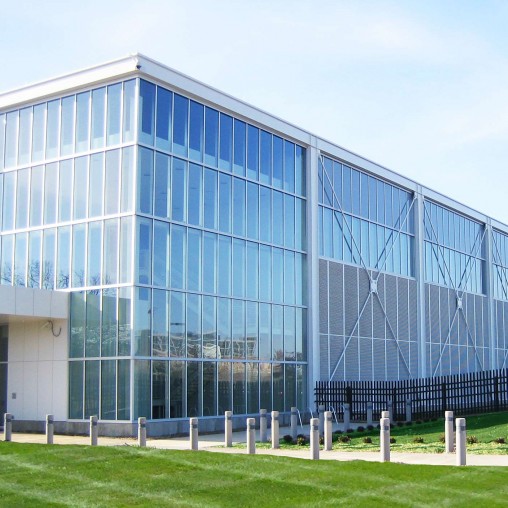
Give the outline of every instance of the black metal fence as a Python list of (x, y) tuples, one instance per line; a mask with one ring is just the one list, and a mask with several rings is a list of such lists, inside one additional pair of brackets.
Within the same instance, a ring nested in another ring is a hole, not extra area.
[(367, 421), (367, 402), (373, 402), (373, 420), (380, 419), (381, 411), (386, 410), (390, 400), (392, 404), (392, 419), (406, 420), (406, 400), (411, 399), (412, 420), (431, 418), (443, 416), (444, 411), (453, 411), (457, 416), (508, 410), (508, 369), (498, 370), (421, 379), (394, 381), (320, 381), (316, 383), (315, 394), (316, 410), (319, 405), (324, 405), (326, 410), (335, 411), (338, 419), (343, 419), (343, 403), (350, 403), (352, 421)]

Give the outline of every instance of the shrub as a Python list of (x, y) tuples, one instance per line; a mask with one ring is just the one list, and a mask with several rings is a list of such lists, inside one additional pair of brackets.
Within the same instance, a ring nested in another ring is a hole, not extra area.
[(297, 440), (298, 438), (302, 438), (306, 439), (306, 436), (303, 434), (298, 434), (297, 436)]
[(339, 437), (339, 441), (342, 443), (350, 443), (351, 439), (351, 437), (347, 435), (343, 435)]
[(412, 421), (408, 421), (407, 423), (406, 421), (406, 426), (412, 426), (413, 424), (413, 422)]
[(506, 444), (506, 442), (505, 438), (501, 437), (497, 438), (492, 441), (497, 444)]
[(363, 443), (366, 444), (372, 444), (372, 438), (368, 436), (363, 438)]
[(398, 421), (396, 425), (398, 426), (396, 427), (402, 427), (404, 426), (404, 422), (400, 421)]
[(370, 431), (374, 430), (374, 426), (372, 425), (368, 425), (367, 428), (368, 431)]
[(421, 436), (415, 436), (413, 439), (413, 443), (424, 443), (424, 438)]
[(346, 433), (354, 433), (354, 430), (350, 428), (346, 430)]
[(300, 434), (297, 438), (297, 442), (296, 440), (297, 445), (302, 446), (306, 445), (307, 443), (307, 438), (305, 436), (301, 435)]
[(356, 430), (358, 431), (356, 432), (364, 432), (365, 430), (366, 429), (362, 426), (358, 426)]
[(390, 437), (390, 442), (391, 444), (395, 444), (396, 443), (396, 439), (394, 437)]
[(319, 439), (319, 443), (320, 445), (324, 445), (324, 436), (320, 436)]
[(467, 436), (466, 440), (468, 444), (475, 444), (479, 443), (479, 442), (478, 438), (474, 435), (470, 435), (468, 436)]
[(288, 434), (287, 434), (283, 436), (283, 441), (288, 444), (291, 444), (293, 441), (292, 436)]
[(423, 423), (423, 421), (419, 419), (414, 422), (419, 425)]
[(380, 424), (377, 424), (376, 427), (377, 430), (380, 430)]
[(446, 442), (446, 438), (444, 433), (440, 435), (439, 440), (440, 442), (444, 444)]
[(344, 432), (341, 430), (337, 430), (332, 433), (335, 435), (340, 435)]
[(337, 442), (339, 439), (339, 435), (335, 433), (333, 433), (332, 436), (332, 442)]

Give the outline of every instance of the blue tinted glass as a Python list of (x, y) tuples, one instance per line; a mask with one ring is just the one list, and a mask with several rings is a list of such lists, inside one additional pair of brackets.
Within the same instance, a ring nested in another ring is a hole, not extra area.
[(217, 173), (216, 171), (205, 168), (204, 183), (204, 227), (212, 229), (217, 229)]
[(284, 245), (289, 248), (295, 248), (295, 197), (288, 195), (284, 195)]
[(186, 162), (177, 158), (173, 158), (172, 179), (172, 219), (178, 221), (185, 221), (185, 217), (186, 177)]
[(135, 113), (136, 99), (135, 97), (136, 83), (134, 79), (124, 82), (123, 109), (123, 141), (126, 142), (133, 141), (135, 133)]
[(284, 190), (291, 192), (295, 192), (295, 145), (288, 141), (284, 141)]
[(295, 253), (291, 251), (284, 251), (284, 302), (287, 304), (295, 304)]
[(234, 162), (233, 169), (234, 173), (240, 175), (245, 176), (246, 156), (246, 124), (243, 122), (236, 119), (234, 121)]
[(216, 293), (216, 281), (217, 259), (217, 234), (204, 232), (203, 249), (204, 254), (203, 259), (203, 291), (209, 293)]
[(295, 191), (298, 195), (305, 196), (306, 192), (306, 183), (305, 160), (305, 149), (297, 145), (296, 144), (295, 151)]
[(304, 200), (296, 198), (295, 203), (295, 248), (301, 250), (305, 250), (306, 246), (306, 203)]
[(156, 147), (168, 151), (171, 149), (171, 134), (172, 112), (172, 98), (173, 94), (169, 91), (161, 87), (157, 87), (157, 103), (156, 126)]
[(259, 186), (254, 183), (248, 182), (247, 185), (247, 237), (254, 239), (258, 239), (258, 224), (259, 202), (259, 191), (258, 193)]
[(352, 210), (355, 215), (360, 215), (360, 173), (356, 170), (352, 170)]
[(6, 235), (2, 237), (1, 248), (1, 254), (0, 277), (0, 284), (5, 285), (11, 285), (13, 278), (13, 255), (14, 239), (14, 235)]
[(273, 243), (277, 245), (283, 245), (284, 235), (283, 227), (284, 221), (284, 195), (280, 192), (274, 191), (272, 192), (273, 202), (272, 225), (272, 235)]
[(261, 186), (259, 187), (260, 195), (260, 224), (262, 225), (260, 228), (260, 240), (268, 242), (271, 242), (271, 190), (265, 187)]
[(186, 228), (182, 227), (183, 226), (172, 225), (171, 232), (171, 288), (182, 289), (184, 288), (185, 273), (185, 248)]
[(220, 114), (220, 147), (219, 168), (231, 171), (232, 167), (232, 159), (233, 137), (233, 120), (229, 115)]
[(187, 289), (190, 291), (201, 291), (201, 231), (189, 228), (188, 231), (187, 258)]
[[(19, 116), (18, 149), (18, 165), (24, 165), (30, 161), (30, 145), (32, 130), (32, 107), (20, 109)], [(65, 149), (69, 148), (72, 152), (73, 144), (73, 138), (71, 134), (69, 137), (69, 131), (73, 132), (74, 123), (73, 120), (73, 114), (74, 110), (73, 106), (74, 96), (73, 97), (62, 99), (62, 122), (66, 121), (62, 127), (61, 138), (67, 143), (70, 137), (71, 146), (69, 147), (65, 143)], [(65, 110), (63, 107), (65, 103)]]
[(219, 174), (219, 230), (223, 232), (231, 232), (231, 177), (224, 174)]
[(377, 218), (378, 222), (385, 224), (385, 211), (384, 188), (384, 184), (381, 180), (377, 180)]
[(18, 170), (16, 206), (16, 228), (24, 228), (28, 226), (29, 210), (29, 200), (30, 196), (29, 191), (29, 169)]
[(272, 162), (272, 136), (267, 132), (261, 130), (260, 145), (260, 168), (259, 181), (262, 183), (271, 184)]
[(186, 98), (179, 95), (175, 94), (174, 99), (173, 138), (173, 151), (177, 154), (187, 156), (188, 132), (188, 118), (189, 100)]
[(118, 280), (118, 265), (119, 257), (117, 253), (119, 252), (118, 247), (118, 234), (119, 226), (118, 219), (111, 219), (104, 222), (104, 242), (103, 271), (102, 275), (103, 279), (103, 284), (116, 284)]
[(90, 222), (88, 226), (88, 253), (87, 260), (88, 264), (87, 271), (87, 286), (96, 286), (101, 284), (101, 264), (102, 242), (102, 231), (101, 222)]
[(248, 124), (247, 133), (247, 177), (253, 179), (257, 180), (258, 176), (259, 164), (259, 129)]
[(191, 100), (190, 105), (190, 116), (189, 139), (189, 157), (194, 160), (201, 162), (203, 159), (204, 126), (204, 106)]
[(259, 296), (260, 300), (267, 301), (271, 301), (271, 285), (272, 279), (270, 275), (272, 270), (271, 247), (264, 245), (259, 245), (259, 266), (261, 267), (259, 275)]
[[(43, 160), (45, 141), (45, 125), (46, 103), (34, 106), (33, 115), (32, 140), (32, 162), (37, 162)], [(4, 145), (4, 131), (5, 127), (4, 122), (4, 116), (0, 114), (0, 168), (3, 168), (3, 152), (2, 148)], [(79, 113), (80, 97), (84, 95), (90, 96), (88, 93), (78, 95), (78, 110), (77, 139), (77, 143), (79, 143), (81, 139), (80, 132), (82, 132)], [(87, 99), (86, 116), (86, 136), (88, 136), (89, 119), (88, 102)], [(80, 146), (79, 150), (88, 149), (88, 141), (84, 147)]]
[(15, 286), (26, 286), (27, 256), (27, 250), (28, 246), (27, 235), (26, 233), (16, 234), (15, 245), (14, 268), (14, 282), (13, 280)]
[(104, 153), (99, 153), (91, 155), (90, 159), (90, 175), (89, 198), (89, 217), (95, 217), (103, 214), (103, 193), (104, 171)]
[(259, 267), (258, 250), (259, 248), (257, 243), (247, 242), (246, 263), (246, 297), (252, 299), (258, 299), (258, 275)]
[(87, 213), (87, 202), (88, 192), (87, 188), (88, 166), (88, 157), (81, 157), (76, 159), (75, 160), (74, 171), (73, 212), (73, 218), (78, 220), (86, 217)]
[(344, 212), (351, 213), (352, 209), (351, 202), (351, 169), (347, 166), (343, 166), (343, 191), (342, 204)]
[[(64, 222), (71, 220), (72, 177), (73, 170), (72, 159), (60, 162), (59, 175), (59, 195), (58, 199), (59, 217), (59, 221)], [(42, 167), (32, 169), (32, 194), (31, 224), (35, 225), (33, 221), (40, 221), (41, 217), (42, 191), (42, 178), (43, 176)], [(36, 219), (33, 212), (34, 204), (38, 218)], [(34, 190), (37, 195), (34, 197)]]
[(16, 182), (17, 172), (9, 172), (4, 175), (2, 211), (2, 230), (4, 231), (14, 229), (15, 209), (15, 202)]
[(187, 203), (188, 207), (188, 213), (187, 220), (189, 224), (197, 225), (201, 225), (202, 197), (202, 181), (203, 167), (194, 164), (190, 164), (189, 167), (188, 201)]
[[(46, 146), (46, 159), (57, 157), (58, 155), (59, 137), (60, 103), (59, 99), (54, 101), (48, 102), (47, 117)], [(94, 131), (94, 118), (95, 108), (92, 113), (92, 136), (102, 137), (102, 143), (92, 145), (94, 148), (103, 146), (104, 125), (104, 106), (105, 88), (94, 90), (94, 96), (102, 96), (97, 98), (98, 106), (101, 110), (103, 125), (98, 125)], [(8, 113), (7, 118), (6, 145), (6, 167), (8, 166), (9, 146), (12, 146), (9, 142), (9, 136), (11, 121), (9, 121), (13, 113)], [(14, 158), (16, 152), (14, 150)], [(102, 132), (100, 130), (102, 126)]]
[[(61, 147), (61, 154), (63, 155), (72, 154), (74, 147), (74, 125), (75, 127), (74, 112), (75, 96), (71, 96), (62, 99), (61, 105), (62, 109), (61, 116), (61, 131), (60, 135)], [(24, 110), (21, 110), (20, 119), (20, 142), (22, 139), (21, 127), (23, 126), (23, 116), (22, 114)], [(20, 145), (20, 164), (22, 154)]]
[(170, 187), (170, 157), (158, 152), (156, 153), (155, 170), (154, 201), (154, 215), (161, 217), (168, 218), (170, 217), (170, 201), (169, 197)]
[(72, 264), (72, 287), (83, 287), (85, 282), (85, 259), (86, 255), (85, 228), (85, 224), (81, 224), (73, 226)]
[(153, 259), (153, 284), (156, 286), (169, 287), (169, 280), (170, 268), (169, 264), (170, 234), (170, 228), (169, 223), (158, 221), (154, 221)]
[(233, 234), (241, 236), (245, 236), (245, 206), (245, 181), (238, 178), (233, 178)]
[(218, 276), (218, 293), (225, 296), (229, 296), (231, 293), (231, 238), (223, 236), (219, 236), (218, 267), (219, 265)]
[(153, 162), (154, 154), (152, 150), (140, 147), (139, 152), (138, 183), (138, 210), (143, 213), (152, 214), (152, 204), (153, 182)]
[[(259, 360), (267, 360), (271, 359), (271, 304), (259, 304)], [(269, 389), (269, 393), (271, 393)]]
[[(44, 206), (44, 224), (50, 224), (55, 223), (57, 218), (57, 206), (58, 202), (57, 197), (57, 189), (58, 167), (56, 163), (46, 165), (45, 169)], [(81, 194), (86, 192), (86, 188), (80, 190)]]
[(273, 136), (273, 166), (272, 185), (278, 188), (282, 188), (283, 184), (283, 140), (277, 136)]
[(140, 79), (140, 90), (139, 113), (139, 141), (150, 145), (154, 145), (154, 134), (155, 112), (155, 96), (156, 86), (150, 83)]
[(219, 114), (217, 111), (210, 108), (206, 108), (205, 113), (205, 164), (217, 167), (218, 147), (218, 132)]
[(246, 262), (245, 243), (243, 240), (233, 239), (233, 249), (232, 266), (233, 270), (232, 277), (232, 292), (233, 296), (242, 298), (245, 297), (245, 284)]
[[(57, 268), (56, 272), (57, 276), (57, 288), (67, 288), (70, 286), (71, 272), (70, 260), (71, 248), (71, 231), (70, 226), (58, 228), (58, 251)], [(77, 247), (84, 249), (84, 238), (81, 246), (79, 243), (80, 238), (78, 238), (78, 243)]]
[[(42, 274), (42, 289), (53, 289), (56, 270), (55, 269), (56, 260), (55, 258), (56, 238), (55, 229), (45, 229), (44, 232), (42, 258), (41, 268)], [(67, 241), (67, 260), (69, 257), (69, 246)], [(67, 272), (67, 287), (68, 285), (68, 270)]]
[(108, 98), (107, 111), (107, 142), (108, 146), (120, 143), (121, 137), (121, 102), (122, 84), (119, 83), (114, 85), (108, 86), (107, 94)]
[(138, 275), (137, 279), (140, 284), (151, 284), (152, 258), (152, 221), (148, 219), (138, 218), (137, 250), (138, 271)]

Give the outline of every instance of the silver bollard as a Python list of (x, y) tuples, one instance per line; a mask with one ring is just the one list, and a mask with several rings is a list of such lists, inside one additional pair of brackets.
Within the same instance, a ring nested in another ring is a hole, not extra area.
[(319, 419), (313, 417), (310, 422), (310, 451), (312, 460), (319, 460)]
[(381, 418), (380, 423), (380, 456), (381, 454), (380, 461), (383, 462), (390, 462), (390, 422), (389, 418)]
[(232, 411), (225, 411), (225, 447), (232, 447)]
[(279, 447), (279, 412), (277, 411), (272, 411), (271, 415), (272, 419), (271, 426), (271, 433), (272, 449), (278, 449)]
[(389, 411), (386, 410), (381, 412), (381, 418), (388, 418), (390, 421), (390, 411)]
[(189, 419), (190, 431), (189, 433), (190, 437), (190, 449), (193, 450), (198, 450), (198, 419), (194, 417)]
[(5, 413), (4, 418), (4, 441), (11, 441), (12, 437), (12, 420), (14, 419), (13, 415), (9, 413)]
[(298, 431), (297, 430), (298, 421), (297, 408), (295, 407), (291, 407), (291, 421), (290, 419), (291, 427), (291, 436), (293, 440), (296, 440)]
[(453, 411), (446, 411), (445, 414), (445, 453), (453, 453), (454, 449), (454, 429), (453, 425), (454, 417)]
[(47, 416), (46, 414), (46, 443), (49, 444), (53, 444), (54, 440), (54, 419), (53, 415), (48, 414)]
[(346, 432), (350, 429), (350, 404), (346, 402), (343, 406), (344, 408), (344, 416), (343, 431)]
[(267, 410), (265, 409), (260, 409), (260, 442), (264, 443), (267, 442)]
[(255, 428), (255, 418), (247, 418), (247, 453), (250, 454), (255, 454), (256, 452), (256, 446), (255, 437), (256, 433)]
[(456, 421), (456, 466), (466, 466), (466, 422), (465, 418), (457, 418)]
[(146, 447), (146, 439), (147, 435), (146, 422), (146, 418), (144, 417), (139, 417), (138, 420), (138, 446), (141, 447)]
[(406, 420), (407, 422), (411, 422), (412, 420), (412, 401), (409, 397), (407, 400), (406, 398)]
[(372, 425), (373, 423), (373, 403), (371, 402), (367, 402), (367, 425)]
[(90, 445), (93, 446), (97, 446), (98, 442), (98, 420), (97, 416), (90, 416)]
[(319, 405), (318, 407), (319, 415), (318, 413), (319, 421), (319, 434), (320, 436), (323, 435), (324, 431), (324, 416), (325, 406), (323, 405)]
[(332, 412), (327, 410), (324, 414), (325, 421), (324, 426), (324, 451), (328, 451), (332, 450)]

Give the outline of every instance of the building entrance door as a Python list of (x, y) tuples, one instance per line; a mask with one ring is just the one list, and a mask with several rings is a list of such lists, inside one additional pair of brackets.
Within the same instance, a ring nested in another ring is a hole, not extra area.
[(7, 376), (8, 362), (7, 364), (8, 356), (8, 326), (0, 326), (0, 419), (0, 425), (3, 425), (3, 417), (5, 412), (7, 412)]

